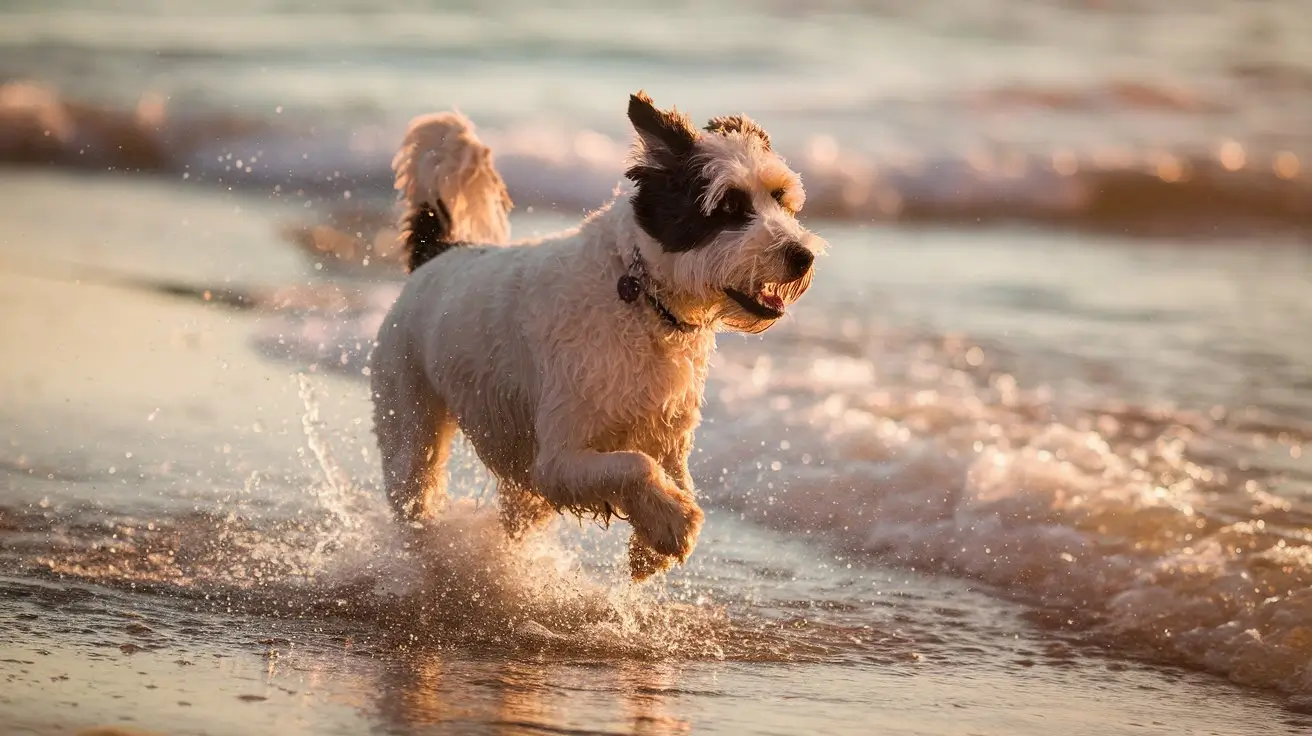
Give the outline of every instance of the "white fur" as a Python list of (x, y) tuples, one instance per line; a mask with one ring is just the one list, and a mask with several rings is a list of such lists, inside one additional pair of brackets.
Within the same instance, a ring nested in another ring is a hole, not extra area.
[[(689, 555), (703, 519), (687, 469), (716, 329), (759, 331), (774, 321), (750, 317), (723, 294), (726, 285), (754, 294), (765, 284), (783, 280), (777, 244), (787, 238), (818, 251), (824, 246), (770, 195), (780, 185), (790, 188), (786, 203), (801, 207), (801, 183), (779, 158), (745, 136), (706, 134), (697, 151), (717, 187), (739, 186), (750, 193), (758, 214), (748, 228), (686, 253), (667, 253), (637, 224), (629, 195), (621, 197), (588, 216), (577, 228), (537, 242), (503, 246), (459, 246), (415, 270), (380, 330), (372, 368), (376, 424), (387, 491), (399, 515), (408, 520), (439, 512), (445, 497), (444, 467), (455, 431), (460, 428), (499, 483), (501, 515), (507, 531), (515, 536), (544, 522), (553, 510), (608, 518), (612, 513), (628, 518), (635, 531), (630, 547), (632, 573), (639, 579)], [(420, 202), (464, 200), (463, 212), (493, 223), (509, 204), (489, 156), (463, 117), (417, 119), (396, 159), (397, 179), (409, 213)], [(617, 295), (617, 281), (629, 270), (635, 247), (642, 254), (656, 294), (682, 321), (704, 326), (689, 333), (672, 330), (644, 300), (626, 304)], [(470, 162), (483, 173), (468, 177), (441, 168), (454, 160)], [(807, 278), (781, 290), (792, 301), (810, 284)], [(451, 207), (456, 230), (469, 215)], [(643, 157), (647, 143), (638, 143), (634, 156)]]

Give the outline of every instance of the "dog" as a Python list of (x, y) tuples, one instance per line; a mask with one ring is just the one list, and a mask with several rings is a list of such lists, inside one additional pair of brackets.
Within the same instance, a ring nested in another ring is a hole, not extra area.
[(510, 196), (473, 124), (457, 112), (438, 113), (413, 119), (392, 165), (402, 207), (399, 225), (411, 273), (381, 326), (371, 361), (371, 389), (386, 495), (402, 523), (415, 523), (440, 512), (446, 497), (446, 464), (458, 429), (497, 481), (499, 518), (512, 540), (540, 527), (557, 512), (630, 522), (629, 573), (638, 581), (688, 560), (704, 519), (687, 466), (717, 331), (759, 333), (776, 323), (812, 284), (815, 260), (827, 244), (797, 221), (806, 197), (800, 178), (772, 148), (768, 134), (746, 115), (716, 117), (700, 130), (678, 109), (662, 110), (642, 90), (630, 96), (626, 115), (637, 133), (625, 176), (632, 185), (571, 230), (533, 242), (509, 244)]

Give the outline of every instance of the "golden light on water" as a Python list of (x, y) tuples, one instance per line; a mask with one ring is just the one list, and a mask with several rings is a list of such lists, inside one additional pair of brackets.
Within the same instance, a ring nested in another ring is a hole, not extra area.
[(1074, 154), (1066, 150), (1058, 150), (1052, 154), (1052, 167), (1055, 172), (1062, 176), (1070, 176), (1075, 174), (1078, 169), (1078, 159)]
[(1185, 173), (1183, 164), (1177, 157), (1164, 153), (1156, 156), (1156, 172), (1159, 178), (1164, 181), (1170, 183), (1174, 183), (1179, 181), (1185, 177)]
[(1001, 173), (1004, 177), (1014, 179), (1019, 179), (1024, 177), (1028, 171), (1029, 167), (1029, 160), (1024, 153), (1018, 150), (1011, 150), (1004, 153), (1000, 162)]
[(1096, 167), (1106, 170), (1115, 170), (1127, 168), (1136, 163), (1136, 155), (1132, 150), (1119, 146), (1106, 146), (1095, 150), (1093, 157), (1093, 161)]
[(837, 141), (832, 136), (824, 135), (820, 135), (810, 138), (808, 152), (811, 159), (820, 164), (831, 164), (837, 161), (839, 153)]
[(1246, 160), (1246, 154), (1244, 148), (1239, 142), (1232, 140), (1228, 140), (1220, 146), (1218, 153), (1218, 157), (1223, 167), (1230, 171), (1236, 171), (1244, 167)]
[(987, 149), (980, 147), (974, 147), (966, 152), (965, 157), (970, 166), (979, 173), (986, 174), (990, 172), (995, 168), (996, 162), (993, 152)]
[(1293, 152), (1287, 151), (1282, 151), (1275, 158), (1273, 166), (1275, 172), (1280, 178), (1288, 180), (1296, 177), (1299, 173), (1301, 167), (1299, 159)]

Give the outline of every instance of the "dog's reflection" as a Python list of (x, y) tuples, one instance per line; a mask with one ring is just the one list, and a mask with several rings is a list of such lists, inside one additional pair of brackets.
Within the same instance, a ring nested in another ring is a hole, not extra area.
[(378, 714), (394, 733), (443, 733), (471, 731), (500, 733), (575, 732), (616, 732), (648, 735), (689, 733), (691, 724), (670, 712), (672, 691), (677, 691), (678, 673), (674, 667), (652, 662), (560, 662), (523, 660), (507, 661), (468, 660), (430, 652), (407, 656), (381, 679), (377, 702)]
[(637, 734), (678, 734), (691, 732), (690, 723), (667, 712), (667, 707), (672, 697), (671, 692), (677, 689), (678, 674), (675, 668), (669, 665), (629, 662), (619, 669), (623, 706), (630, 732)]

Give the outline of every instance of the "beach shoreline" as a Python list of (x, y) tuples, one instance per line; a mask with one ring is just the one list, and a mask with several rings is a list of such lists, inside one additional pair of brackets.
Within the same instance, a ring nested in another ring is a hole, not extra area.
[[(13, 307), (0, 322), (0, 338), (19, 349), (5, 365), (6, 483), (0, 613), (8, 633), (0, 641), (0, 718), (19, 733), (53, 734), (96, 725), (121, 725), (167, 734), (438, 732), (794, 733), (818, 726), (831, 733), (883, 732), (936, 735), (979, 733), (1297, 733), (1311, 723), (1272, 695), (1160, 662), (1104, 653), (1077, 634), (1038, 624), (1025, 604), (1008, 602), (969, 580), (915, 572), (837, 553), (822, 542), (757, 526), (723, 505), (713, 508), (694, 566), (656, 584), (668, 593), (622, 611), (706, 617), (703, 638), (640, 626), (625, 636), (675, 636), (675, 653), (656, 656), (560, 639), (559, 625), (504, 645), (484, 638), (446, 644), (438, 631), (421, 646), (397, 645), (407, 632), (363, 614), (340, 617), (314, 606), (351, 593), (349, 577), (329, 585), (324, 570), (294, 573), (297, 548), (260, 530), (261, 518), (315, 512), (332, 480), (307, 448), (305, 395), (295, 376), (306, 375), (315, 388), (317, 421), (347, 478), (367, 490), (374, 476), (364, 380), (348, 371), (311, 371), (305, 362), (259, 352), (259, 336), (280, 329), (277, 315), (86, 278), (100, 264), (203, 286), (215, 274), (242, 269), (270, 285), (319, 273), (277, 235), (287, 210), (257, 211), (249, 202), (132, 180), (90, 182), (57, 174), (45, 181), (70, 194), (83, 189), (111, 210), (146, 203), (199, 233), (187, 258), (150, 261), (152, 230), (124, 217), (116, 228), (88, 230), (83, 223), (12, 217), (0, 241), (0, 291)], [(562, 529), (550, 552), (582, 549), (584, 589), (610, 596), (625, 585), (611, 566), (620, 554), (614, 531)], [(187, 555), (210, 534), (267, 536), (211, 557)], [(47, 262), (81, 263), (90, 270), (62, 278), (31, 270), (34, 252)], [(208, 516), (189, 517), (189, 508), (232, 512), (242, 519), (207, 531)], [(6, 174), (5, 184), (39, 189), (39, 180)], [(270, 616), (280, 601), (299, 601), (297, 613)], [(362, 550), (365, 569), (386, 551)], [(728, 629), (710, 614), (723, 608)]]

